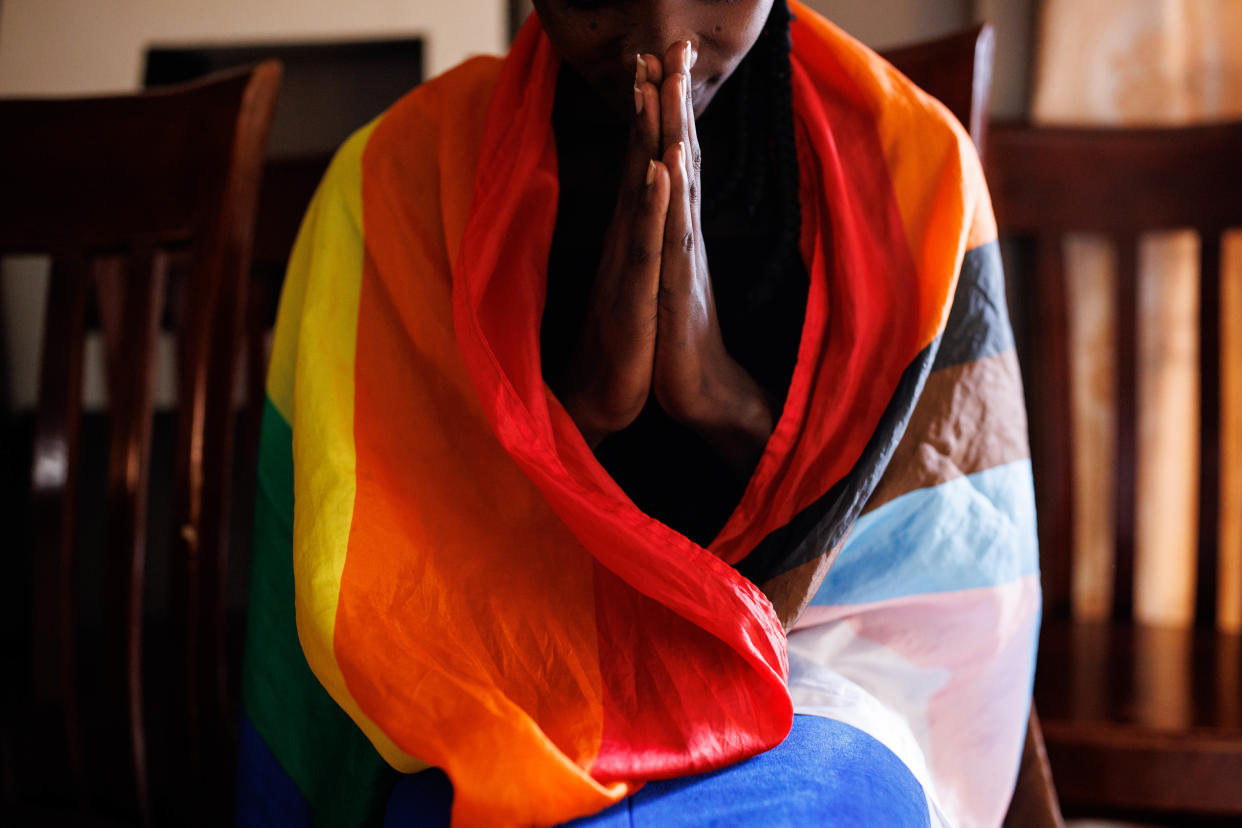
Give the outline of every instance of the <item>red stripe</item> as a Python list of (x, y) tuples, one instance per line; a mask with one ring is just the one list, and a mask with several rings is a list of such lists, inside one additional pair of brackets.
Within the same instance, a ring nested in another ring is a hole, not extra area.
[(796, 37), (793, 81), (803, 186), (801, 196), (812, 238), (803, 248), (812, 250), (810, 299), (799, 357), (783, 416), (739, 506), (711, 548), (725, 560), (736, 564), (768, 534), (817, 500), (855, 465), (893, 395), (904, 370), (918, 354), (917, 275), (873, 117), (840, 91), (849, 84), (829, 59), (815, 59), (828, 50), (797, 48), (801, 40)]

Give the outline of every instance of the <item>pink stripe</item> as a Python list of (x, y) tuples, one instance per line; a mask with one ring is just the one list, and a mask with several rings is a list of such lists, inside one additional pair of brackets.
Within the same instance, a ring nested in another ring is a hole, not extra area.
[[(836, 621), (848, 623), (857, 637), (882, 646), (917, 668), (949, 672), (949, 679), (926, 704), (928, 743), (924, 748), (942, 808), (964, 826), (1001, 824), (1017, 776), (1029, 702), (1041, 597), (1039, 576), (1031, 576), (1001, 586), (912, 596), (864, 605), (809, 608), (796, 627), (800, 629)], [(901, 710), (901, 700), (880, 699)]]

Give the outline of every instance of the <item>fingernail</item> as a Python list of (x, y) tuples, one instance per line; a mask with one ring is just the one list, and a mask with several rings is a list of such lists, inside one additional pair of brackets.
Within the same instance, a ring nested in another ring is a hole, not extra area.
[(636, 61), (635, 84), (640, 85), (647, 81), (647, 69), (645, 61), (641, 54), (637, 54), (636, 57)]
[(643, 92), (640, 87), (636, 84), (634, 88), (634, 94), (636, 110), (636, 114), (642, 114), (644, 107), (644, 97)]
[(650, 160), (647, 170), (646, 177), (646, 185), (650, 186), (654, 183), (656, 175), (656, 166), (654, 160)]
[(693, 67), (697, 61), (698, 54), (690, 40), (685, 41), (685, 57), (687, 70)]

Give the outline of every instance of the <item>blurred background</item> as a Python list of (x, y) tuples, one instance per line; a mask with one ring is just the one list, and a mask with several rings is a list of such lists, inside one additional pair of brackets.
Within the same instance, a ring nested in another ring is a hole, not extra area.
[[(184, 80), (208, 70), (250, 62), (266, 54), (281, 57), (287, 65), (271, 143), (271, 155), (282, 160), (323, 156), (417, 81), (439, 73), (473, 54), (503, 52), (515, 23), (529, 14), (529, 3), (494, 0), (353, 0), (347, 4), (332, 0), (200, 0), (191, 3), (174, 0), (3, 0), (0, 4), (0, 95), (56, 95), (132, 91), (154, 84)], [(869, 44), (880, 48), (933, 38), (985, 18), (997, 24), (1000, 38), (993, 105), (1004, 114), (1021, 114), (1026, 106), (1030, 55), (1031, 3), (1026, 0), (868, 0), (815, 0), (811, 5)], [(4, 279), (2, 302), (7, 395), (12, 408), (27, 409), (34, 404), (43, 286), (39, 279)], [(102, 392), (98, 383), (88, 384), (87, 399), (97, 403)]]

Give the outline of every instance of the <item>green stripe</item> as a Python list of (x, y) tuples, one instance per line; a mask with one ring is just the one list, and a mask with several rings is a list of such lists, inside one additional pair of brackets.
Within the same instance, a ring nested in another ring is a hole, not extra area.
[(316, 826), (349, 826), (377, 824), (397, 775), (312, 674), (299, 643), (294, 617), (294, 583), (292, 567), (293, 486), (292, 429), (269, 398), (265, 406), (260, 453), (242, 699), (248, 716), (272, 752), (311, 804)]

